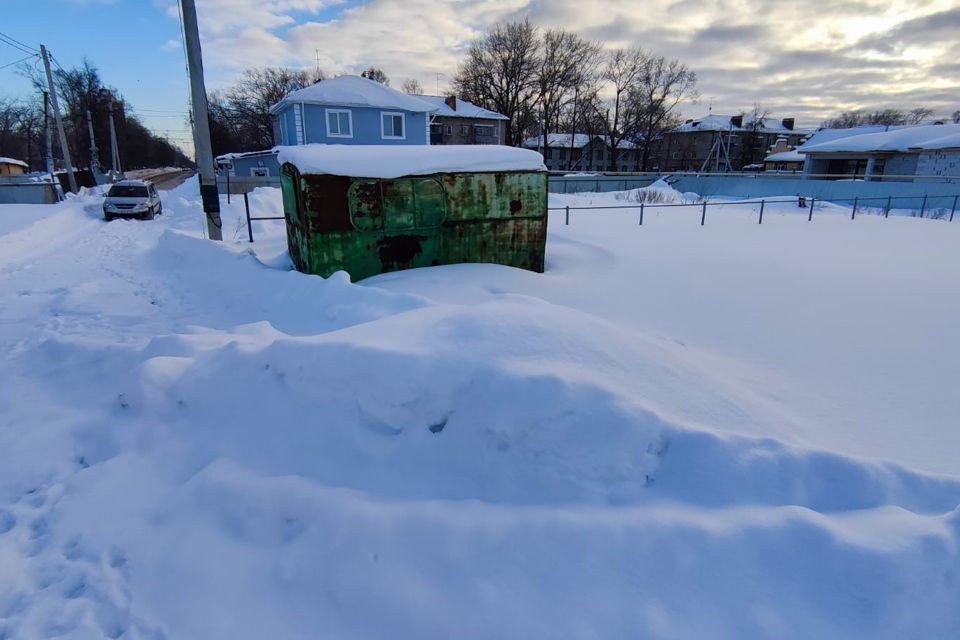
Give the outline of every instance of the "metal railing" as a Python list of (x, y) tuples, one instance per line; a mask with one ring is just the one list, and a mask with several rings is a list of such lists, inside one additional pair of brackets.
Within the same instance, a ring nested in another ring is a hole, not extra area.
[(273, 220), (285, 220), (285, 216), (275, 216), (255, 217), (251, 217), (250, 210), (248, 193), (243, 193), (246, 219), (249, 242), (253, 244), (254, 240), (252, 226), (252, 221)]
[[(565, 225), (570, 225), (570, 211), (583, 210), (639, 209), (639, 226), (643, 225), (645, 209), (651, 207), (695, 207), (701, 210), (701, 226), (705, 225), (708, 206), (717, 207), (750, 204), (760, 204), (758, 224), (762, 224), (764, 211), (766, 204), (797, 203), (799, 208), (808, 208), (808, 221), (812, 221), (817, 201), (815, 197), (798, 196), (789, 198), (750, 200), (737, 200), (725, 202), (711, 202), (707, 201), (692, 203), (651, 203), (640, 202), (639, 204), (580, 206), (548, 207), (548, 211), (565, 211)], [(911, 196), (887, 196), (885, 197), (864, 198), (854, 197), (852, 205), (851, 220), (855, 219), (860, 205), (868, 201), (882, 201), (883, 218), (888, 218), (896, 200), (916, 200)], [(930, 217), (941, 219), (948, 216), (948, 222), (953, 222), (960, 199), (960, 194), (950, 196), (938, 196), (953, 199), (949, 214), (937, 215), (932, 214), (933, 209), (927, 209), (927, 196), (923, 196), (923, 202), (916, 217), (924, 218), (926, 212), (931, 211)], [(837, 203), (822, 199), (821, 202)], [(943, 212), (946, 208), (934, 209)]]

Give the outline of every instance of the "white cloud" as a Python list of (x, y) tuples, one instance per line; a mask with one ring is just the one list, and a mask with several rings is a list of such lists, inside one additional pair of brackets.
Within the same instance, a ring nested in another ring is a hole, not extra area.
[[(922, 104), (944, 111), (952, 110), (950, 94), (960, 94), (960, 84), (954, 77), (937, 77), (932, 70), (956, 60), (960, 51), (937, 14), (951, 15), (952, 0), (909, 1), (905, 0), (809, 0), (803, 3), (786, 3), (775, 0), (682, 0), (642, 4), (617, 0), (375, 0), (342, 8), (332, 20), (320, 21), (318, 13), (341, 5), (339, 0), (198, 0), (207, 72), (213, 85), (227, 83), (244, 67), (282, 64), (313, 68), (319, 50), (321, 68), (330, 73), (357, 72), (370, 63), (384, 69), (397, 85), (407, 77), (417, 78), (428, 91), (436, 88), (436, 73), (444, 74), (442, 85), (453, 75), (468, 42), (496, 22), (529, 16), (535, 24), (545, 27), (565, 27), (613, 47), (638, 44), (683, 61), (698, 72), (701, 95), (714, 98), (714, 111), (731, 112), (747, 108), (759, 100), (777, 116), (794, 115), (813, 123), (845, 108), (890, 106), (910, 107)], [(174, 0), (156, 0), (174, 17), (177, 12)], [(684, 105), (686, 113), (700, 116), (706, 105)], [(898, 38), (888, 46), (879, 46), (891, 38)]]

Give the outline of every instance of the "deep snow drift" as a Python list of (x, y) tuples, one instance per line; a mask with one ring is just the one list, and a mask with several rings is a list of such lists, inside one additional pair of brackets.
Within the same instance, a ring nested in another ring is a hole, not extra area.
[[(791, 205), (769, 206), (761, 227), (750, 205), (730, 204), (700, 227), (698, 210), (648, 208), (643, 228), (627, 209), (551, 217), (545, 275), (490, 265), (456, 265), (378, 276), (358, 285), (339, 274), (326, 280), (289, 271), (282, 223), (256, 222), (253, 250), (247, 246), (239, 199), (224, 209), (224, 245), (205, 242), (195, 183), (164, 194), (164, 216), (148, 223), (99, 220), (100, 200), (92, 193), (49, 208), (0, 205), (0, 336), (5, 374), (0, 403), (0, 638), (692, 638), (950, 638), (959, 626), (960, 425), (957, 254), (960, 224), (866, 216), (850, 222), (848, 209), (825, 207), (811, 223)], [(551, 204), (677, 202), (692, 199), (661, 185), (649, 193), (554, 196)], [(250, 197), (260, 216), (280, 212), (279, 192), (267, 189)]]

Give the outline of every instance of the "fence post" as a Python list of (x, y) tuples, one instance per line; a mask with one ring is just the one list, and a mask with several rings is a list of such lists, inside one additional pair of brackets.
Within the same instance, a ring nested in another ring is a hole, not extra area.
[(644, 204), (645, 203), (641, 202), (640, 207), (640, 213), (639, 224), (641, 227), (643, 223), (644, 211)]
[(759, 217), (758, 224), (762, 224), (763, 215), (764, 211), (765, 204), (765, 200), (761, 200), (761, 205), (759, 213)]
[(919, 217), (923, 218), (927, 201), (927, 195), (925, 194), (922, 201), (921, 209)]
[(703, 203), (701, 222), (701, 226), (704, 226), (705, 222), (705, 218), (707, 206), (706, 202)]
[(853, 205), (852, 215), (851, 216), (851, 220), (854, 220), (856, 215), (858, 204), (858, 197), (855, 197)]
[(565, 224), (569, 226), (569, 215), (570, 209), (568, 204), (565, 208)]
[(892, 204), (892, 196), (888, 196), (884, 217), (888, 219), (890, 211)]
[(960, 196), (955, 196), (953, 202), (953, 204), (950, 215), (949, 220), (951, 222), (953, 221), (958, 202), (958, 197), (960, 197)]
[(227, 199), (227, 203), (230, 204), (230, 176), (229, 169), (226, 174), (226, 183)]
[(810, 208), (808, 216), (808, 222), (813, 220), (812, 219), (812, 218), (816, 201), (815, 197), (811, 199)]
[(252, 225), (251, 221), (249, 205), (248, 194), (244, 192), (244, 202), (246, 215), (246, 219), (248, 231), (249, 242), (253, 243)]

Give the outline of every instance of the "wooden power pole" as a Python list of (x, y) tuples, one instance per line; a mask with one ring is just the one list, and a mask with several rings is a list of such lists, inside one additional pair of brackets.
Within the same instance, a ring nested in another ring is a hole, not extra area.
[(183, 23), (183, 31), (190, 79), (195, 156), (199, 172), (200, 190), (204, 210), (207, 218), (209, 239), (222, 240), (219, 197), (213, 159), (209, 127), (207, 99), (203, 74), (202, 56), (199, 35), (196, 9), (194, 0), (180, 0)]
[(49, 55), (44, 45), (41, 43), (40, 48), (50, 93), (51, 103), (59, 134), (59, 138), (64, 161), (68, 175), (69, 186), (72, 193), (77, 193), (78, 189), (67, 141), (62, 119), (59, 107), (57, 94), (55, 88), (50, 67)]

